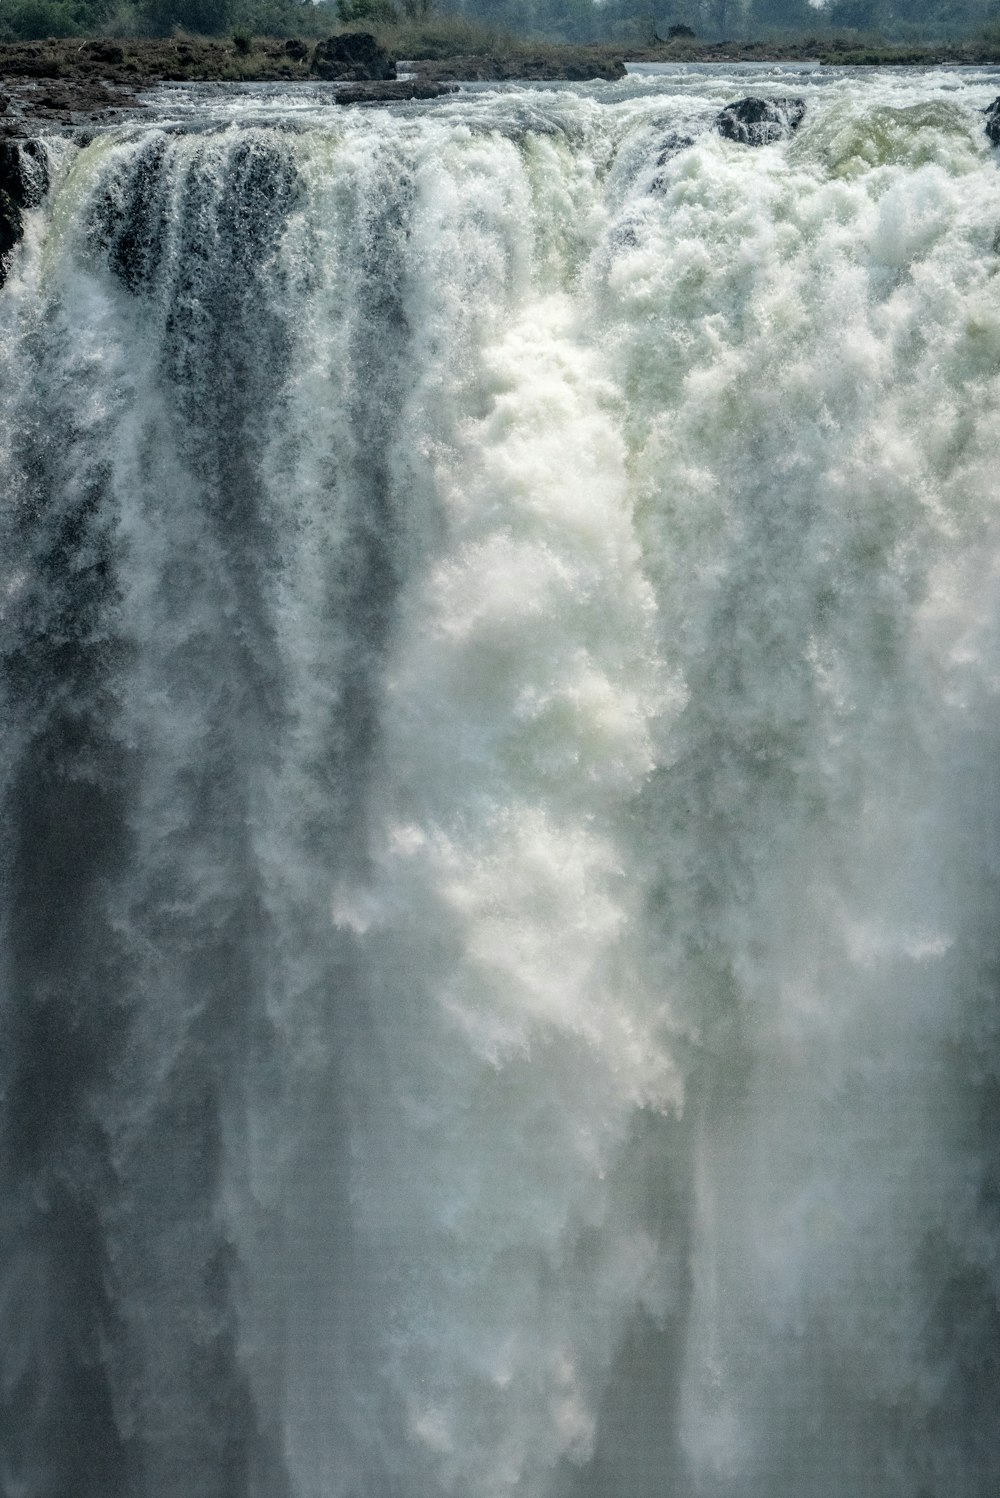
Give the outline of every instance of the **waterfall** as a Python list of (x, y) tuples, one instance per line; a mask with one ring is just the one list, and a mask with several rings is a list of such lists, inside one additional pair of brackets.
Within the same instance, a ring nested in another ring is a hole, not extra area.
[[(0, 298), (0, 672), (3, 835), (0, 848), (0, 1498), (988, 1498), (1000, 1482), (995, 1396), (1000, 1340), (1000, 503), (1000, 179), (981, 113), (997, 91), (988, 73), (822, 71), (790, 79), (697, 67), (615, 84), (465, 91), (424, 108), (330, 109), (323, 87), (174, 91), (142, 121), (48, 146), (48, 195), (28, 207)], [(712, 121), (747, 89), (805, 99), (760, 141), (723, 138)]]

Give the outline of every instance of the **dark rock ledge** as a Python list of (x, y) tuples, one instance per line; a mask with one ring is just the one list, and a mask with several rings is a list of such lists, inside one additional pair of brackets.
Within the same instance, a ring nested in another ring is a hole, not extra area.
[(41, 142), (33, 139), (20, 140), (0, 138), (0, 287), (4, 284), (8, 272), (11, 254), (24, 235), (23, 210), (39, 205), (48, 188), (48, 168), (45, 150)]
[(446, 94), (459, 92), (457, 84), (418, 79), (394, 79), (367, 83), (348, 83), (340, 86), (333, 101), (339, 105), (431, 100)]

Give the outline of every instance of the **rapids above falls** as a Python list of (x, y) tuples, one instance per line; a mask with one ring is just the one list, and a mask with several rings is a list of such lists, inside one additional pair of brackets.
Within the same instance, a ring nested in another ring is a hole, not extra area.
[[(49, 193), (29, 210), (0, 300), (0, 613), (3, 833), (0, 843), (0, 1495), (4, 1498), (995, 1498), (1000, 1476), (1000, 175), (981, 112), (999, 90), (989, 71), (782, 73), (694, 67), (609, 85), (470, 89), (426, 108), (329, 110), (320, 88), (176, 89), (150, 119), (48, 146)], [(709, 128), (723, 106), (746, 92), (801, 95), (806, 109), (795, 133), (755, 149)]]

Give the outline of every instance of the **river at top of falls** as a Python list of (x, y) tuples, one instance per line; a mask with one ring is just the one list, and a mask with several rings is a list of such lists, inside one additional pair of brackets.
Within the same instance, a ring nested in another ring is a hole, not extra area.
[[(0, 805), (0, 1493), (3, 1498), (992, 1498), (1000, 1485), (1000, 1037), (997, 909), (1000, 890), (1000, 176), (981, 113), (1000, 88), (991, 70), (855, 71), (731, 67), (637, 74), (615, 85), (481, 87), (422, 106), (331, 110), (324, 86), (162, 89), (150, 117), (49, 149), (51, 190), (31, 212), (0, 298)], [(802, 96), (806, 114), (794, 135), (757, 149), (721, 138), (712, 125), (721, 107), (746, 93)]]

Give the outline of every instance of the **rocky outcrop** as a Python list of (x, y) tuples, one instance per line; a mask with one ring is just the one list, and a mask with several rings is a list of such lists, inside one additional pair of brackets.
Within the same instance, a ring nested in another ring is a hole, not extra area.
[(770, 144), (788, 137), (798, 127), (805, 113), (805, 102), (802, 98), (783, 97), (766, 99), (750, 96), (727, 105), (716, 118), (715, 127), (724, 138), (753, 146)]
[(396, 76), (395, 60), (380, 46), (372, 34), (361, 32), (345, 32), (320, 41), (314, 50), (310, 66), (311, 71), (323, 80), (338, 81), (360, 81), (393, 80)]
[(998, 97), (984, 111), (986, 118), (985, 132), (991, 144), (995, 146), (1000, 144), (1000, 97)]
[(457, 85), (416, 79), (398, 79), (365, 83), (352, 83), (343, 85), (336, 93), (335, 103), (339, 105), (395, 102), (417, 100), (428, 100), (459, 91)]
[(0, 140), (0, 287), (6, 279), (12, 252), (23, 236), (23, 210), (39, 205), (48, 187), (48, 163), (43, 145), (37, 140), (8, 139)]

